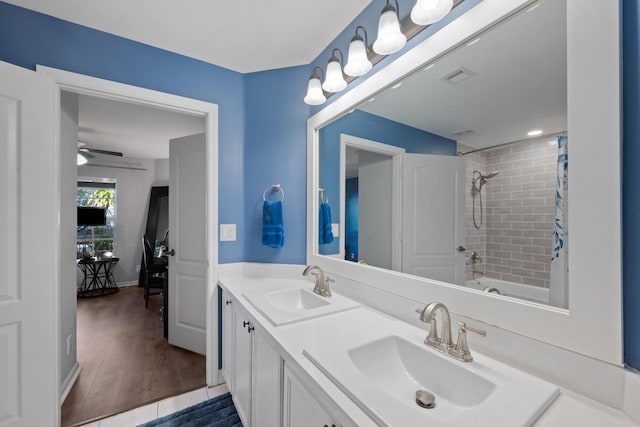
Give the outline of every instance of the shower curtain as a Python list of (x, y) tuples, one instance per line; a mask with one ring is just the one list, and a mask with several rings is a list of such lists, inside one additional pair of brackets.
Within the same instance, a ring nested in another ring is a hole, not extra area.
[(552, 245), (551, 269), (550, 284), (550, 304), (557, 307), (568, 308), (568, 266), (567, 262), (568, 256), (568, 225), (567, 221), (568, 181), (568, 152), (567, 148), (568, 142), (567, 136), (559, 136), (557, 139), (558, 153), (557, 160), (557, 171), (555, 205), (555, 216)]

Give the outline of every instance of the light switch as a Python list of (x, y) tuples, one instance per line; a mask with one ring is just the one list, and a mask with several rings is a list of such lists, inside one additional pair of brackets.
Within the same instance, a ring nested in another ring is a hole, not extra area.
[(219, 240), (222, 241), (236, 241), (236, 224), (220, 224), (220, 233)]
[(339, 237), (339, 232), (340, 226), (339, 228), (339, 223), (332, 223), (332, 233), (334, 237)]

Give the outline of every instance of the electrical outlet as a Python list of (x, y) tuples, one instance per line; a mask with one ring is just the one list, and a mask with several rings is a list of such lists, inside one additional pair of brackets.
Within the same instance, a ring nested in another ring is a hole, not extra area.
[(70, 355), (72, 343), (72, 335), (68, 335), (66, 341), (66, 345), (67, 355)]
[(136, 273), (140, 273), (141, 267), (141, 265), (136, 265)]

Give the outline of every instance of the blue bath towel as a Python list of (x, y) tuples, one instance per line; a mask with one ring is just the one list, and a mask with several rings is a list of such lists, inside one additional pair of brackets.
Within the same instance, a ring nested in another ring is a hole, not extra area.
[(283, 218), (282, 211), (282, 201), (267, 201), (265, 200), (263, 204), (263, 221), (262, 244), (272, 248), (279, 248), (283, 247), (284, 241)]
[(323, 202), (320, 206), (319, 219), (319, 244), (322, 245), (332, 243), (334, 238), (333, 236), (332, 229), (331, 208), (327, 202)]

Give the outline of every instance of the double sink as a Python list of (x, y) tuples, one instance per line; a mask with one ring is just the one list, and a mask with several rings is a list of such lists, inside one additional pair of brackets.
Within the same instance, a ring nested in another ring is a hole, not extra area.
[[(310, 289), (299, 287), (265, 291), (244, 292), (244, 297), (275, 327), (305, 321), (300, 327), (312, 328), (314, 338), (306, 344), (303, 354), (339, 388), (379, 425), (390, 426), (420, 425), (441, 426), (531, 426), (560, 393), (556, 386), (477, 353), (472, 363), (461, 362), (427, 347), (423, 342), (426, 331), (382, 315), (340, 295), (327, 298), (314, 294)], [(416, 404), (417, 391), (424, 391), (435, 400), (430, 409)]]

